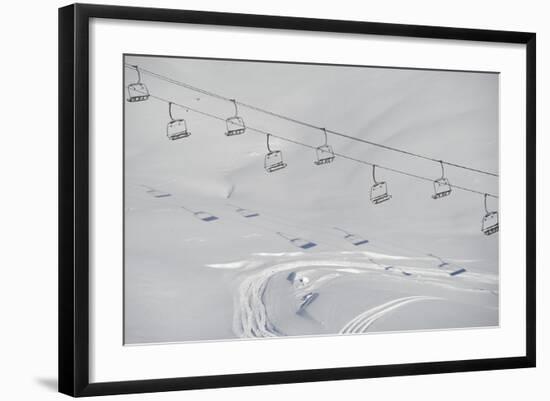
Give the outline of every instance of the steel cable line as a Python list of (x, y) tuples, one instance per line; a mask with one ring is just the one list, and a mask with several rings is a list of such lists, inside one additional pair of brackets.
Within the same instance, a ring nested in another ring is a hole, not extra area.
[[(225, 122), (226, 118), (222, 117), (178, 103), (173, 101), (150, 93), (149, 97), (167, 103), (171, 103), (189, 111), (214, 119)], [(258, 128), (247, 126), (247, 129), (253, 132), (265, 135), (269, 135), (280, 140), (284, 141), (315, 150), (317, 147), (272, 133)], [(419, 175), (379, 164), (376, 164), (376, 167), (384, 170), (418, 179), (428, 182), (433, 183), (434, 179)], [(469, 192), (498, 199), (498, 195), (491, 194), (465, 187), (451, 184), (452, 188)], [(347, 155), (340, 153), (334, 152), (334, 155), (342, 158), (369, 166), (373, 166), (375, 164), (370, 162)]]
[[(230, 102), (252, 110), (310, 128), (325, 132), (325, 128), (319, 126), (261, 108), (256, 106), (238, 101), (233, 98), (229, 98), (216, 93), (199, 88), (181, 81), (176, 80), (134, 65), (125, 64), (126, 68), (137, 69), (146, 74), (178, 86), (221, 100)], [(466, 170), (499, 178), (499, 174), (447, 161), (434, 158), (409, 151), (397, 148), (371, 141), (353, 136), (337, 131), (326, 129), (326, 133), (328, 133), (348, 139), (364, 143), (387, 150), (401, 153), (413, 157), (415, 157), (433, 162), (440, 163), (457, 168)]]

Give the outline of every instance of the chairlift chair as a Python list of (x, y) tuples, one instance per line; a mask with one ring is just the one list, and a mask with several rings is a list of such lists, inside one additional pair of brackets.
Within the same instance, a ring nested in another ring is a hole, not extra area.
[(443, 161), (440, 161), (442, 174), (440, 178), (436, 179), (433, 184), (434, 188), (434, 195), (432, 195), (432, 199), (438, 199), (447, 196), (451, 194), (452, 188), (449, 181), (445, 176), (444, 171)]
[(264, 160), (264, 164), (265, 170), (271, 173), (285, 168), (287, 164), (283, 162), (282, 155), (281, 151), (278, 150), (267, 153)]
[(329, 145), (322, 145), (316, 149), (317, 159), (314, 163), (317, 165), (322, 165), (332, 163), (335, 158), (333, 150), (331, 146)]
[(485, 194), (484, 199), (485, 211), (486, 213), (482, 219), (482, 225), (481, 230), (484, 234), (488, 236), (493, 234), (499, 231), (498, 212), (496, 211), (489, 212), (487, 208), (487, 194)]
[(496, 212), (490, 212), (485, 215), (482, 220), (482, 230), (485, 235), (490, 235), (499, 231), (498, 216), (498, 212), (494, 211)]
[(225, 136), (233, 136), (242, 134), (245, 132), (246, 128), (243, 118), (238, 115), (238, 111), (237, 104), (235, 99), (231, 99), (234, 105), (235, 109), (235, 115), (226, 119), (226, 128)]
[(327, 143), (327, 132), (325, 128), (323, 128), (324, 133), (325, 137), (325, 143), (322, 145), (316, 148), (316, 155), (317, 159), (314, 163), (317, 165), (322, 165), (332, 163), (335, 157), (332, 147)]
[(172, 115), (172, 107), (173, 103), (169, 101), (169, 111), (170, 121), (167, 125), (166, 132), (168, 139), (173, 140), (182, 139), (180, 138), (185, 138), (191, 135), (187, 127), (185, 119), (174, 119)]
[(148, 90), (145, 84), (141, 83), (141, 75), (138, 65), (132, 66), (136, 69), (138, 76), (138, 82), (127, 85), (127, 95), (128, 93), (127, 102), (137, 102), (144, 101), (148, 99), (150, 95)]
[(392, 196), (388, 194), (386, 182), (380, 182), (375, 184), (371, 187), (370, 200), (375, 204), (379, 204), (391, 199)]
[(377, 182), (375, 175), (375, 171), (376, 165), (373, 165), (373, 179), (374, 183), (371, 188), (370, 195), (370, 200), (375, 204), (379, 204), (391, 199), (392, 196), (388, 194), (387, 185), (385, 181)]
[(267, 146), (268, 152), (265, 156), (264, 161), (264, 167), (267, 172), (271, 173), (282, 169), (286, 167), (287, 165), (283, 160), (282, 152), (279, 150), (274, 150), (276, 151), (271, 150), (269, 143), (269, 139), (270, 135), (267, 133)]

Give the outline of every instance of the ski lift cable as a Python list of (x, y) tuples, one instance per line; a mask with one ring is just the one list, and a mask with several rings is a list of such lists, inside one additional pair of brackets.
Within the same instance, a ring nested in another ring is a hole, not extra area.
[[(316, 149), (316, 147), (288, 138), (278, 135), (256, 128), (248, 127), (251, 131), (265, 135), (269, 135), (284, 141), (312, 149)], [(384, 170), (429, 182), (433, 182), (432, 178), (422, 176), (412, 173), (386, 166), (376, 164), (377, 167)], [(173, 103), (179, 106), (195, 113), (221, 121), (225, 121), (225, 118), (224, 118), (184, 105)], [(498, 195), (491, 194), (465, 187), (452, 184), (451, 187), (461, 190), (485, 196), (486, 195), (498, 199)], [(374, 164), (370, 162), (340, 153), (334, 152), (336, 156), (373, 167)], [(155, 95), (150, 95), (150, 97), (163, 102), (170, 102), (166, 99)]]
[(499, 174), (467, 166), (460, 164), (442, 160), (423, 155), (406, 150), (382, 144), (353, 136), (340, 132), (323, 128), (314, 124), (306, 122), (290, 117), (267, 110), (253, 105), (241, 102), (194, 86), (162, 75), (142, 68), (134, 65), (126, 64), (126, 68), (134, 68), (154, 77), (184, 88), (201, 93), (208, 96), (222, 100), (232, 102), (246, 108), (281, 119), (313, 129), (319, 130), (351, 140), (357, 141), (387, 150), (397, 152), (411, 156), (438, 163), (445, 164), (449, 166), (495, 177), (499, 177)]
[[(267, 140), (268, 148), (269, 150), (269, 137), (273, 137), (291, 143), (312, 149), (318, 149), (314, 146), (272, 133), (258, 128), (248, 127), (250, 131), (268, 136)], [(433, 179), (431, 178), (419, 175), (379, 164), (375, 166), (384, 170), (403, 175), (420, 180), (433, 183)], [(173, 104), (195, 113), (214, 119), (221, 121), (226, 121), (226, 119), (213, 114), (184, 105), (173, 102)], [(375, 164), (367, 161), (350, 156), (345, 154), (334, 152), (334, 155), (355, 162), (373, 167)], [(451, 187), (461, 190), (481, 195), (486, 195), (498, 199), (498, 195), (488, 193), (465, 187), (452, 184)], [(150, 95), (151, 98), (167, 103), (171, 102), (170, 100), (151, 94)]]

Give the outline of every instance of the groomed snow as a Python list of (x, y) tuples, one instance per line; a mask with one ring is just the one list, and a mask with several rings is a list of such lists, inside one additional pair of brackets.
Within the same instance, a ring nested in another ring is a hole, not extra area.
[[(125, 103), (125, 340), (126, 344), (220, 340), (239, 338), (324, 335), (353, 335), (383, 331), (423, 330), (497, 326), (499, 322), (498, 235), (484, 236), (479, 229), (484, 212), (482, 196), (456, 190), (448, 197), (432, 200), (432, 184), (378, 169), (376, 178), (386, 181), (393, 199), (376, 206), (369, 201), (372, 172), (369, 167), (336, 157), (333, 163), (316, 166), (314, 151), (274, 139), (270, 146), (283, 150), (287, 168), (269, 174), (264, 170), (265, 136), (248, 131), (236, 137), (224, 136), (224, 123), (180, 109), (173, 113), (186, 120), (192, 136), (175, 141), (167, 140), (168, 105), (151, 98), (145, 102)], [(377, 142), (490, 171), (498, 171), (498, 74), (254, 63), (135, 57), (127, 57), (127, 62), (271, 110)], [(341, 138), (328, 137), (336, 152), (438, 179), (439, 165)], [(229, 117), (234, 111), (232, 105), (143, 75), (142, 80), (153, 94), (215, 114)], [(244, 109), (238, 111), (247, 124), (319, 147), (324, 140), (318, 132)], [(451, 183), (498, 194), (498, 179), (448, 167), (445, 172)], [(356, 246), (341, 230), (368, 241)], [(135, 78), (131, 71), (126, 71), (127, 84)], [(249, 218), (237, 208), (254, 212)], [(493, 199), (489, 206), (496, 210), (498, 202)]]

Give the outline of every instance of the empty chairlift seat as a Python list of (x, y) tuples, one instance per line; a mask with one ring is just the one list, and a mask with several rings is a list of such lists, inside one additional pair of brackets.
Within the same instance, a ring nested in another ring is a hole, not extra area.
[(268, 152), (265, 156), (264, 161), (264, 167), (267, 172), (271, 173), (283, 169), (288, 165), (283, 161), (282, 151), (278, 150), (271, 150), (269, 143), (270, 134), (267, 134), (267, 146)]
[(274, 172), (284, 168), (288, 165), (283, 161), (282, 152), (278, 150), (266, 153), (264, 160), (264, 167), (267, 172)]
[(246, 128), (244, 124), (244, 120), (240, 117), (236, 116), (235, 117), (231, 117), (227, 119), (226, 120), (226, 125), (227, 129), (225, 134), (227, 135), (225, 136), (230, 136), (239, 135), (244, 133)]
[(493, 234), (499, 231), (499, 227), (498, 212), (494, 211), (489, 212), (487, 208), (487, 200), (488, 194), (484, 194), (484, 198), (485, 214), (482, 219), (481, 230), (484, 234), (488, 236)]
[(376, 179), (375, 173), (376, 165), (373, 165), (372, 175), (374, 183), (372, 187), (370, 193), (370, 200), (375, 204), (379, 204), (391, 199), (391, 195), (389, 195), (386, 182), (383, 181), (379, 182)]
[(231, 136), (240, 135), (245, 132), (246, 128), (244, 121), (242, 117), (238, 116), (238, 111), (237, 104), (235, 99), (231, 99), (234, 105), (235, 111), (235, 115), (226, 119), (226, 129), (225, 136)]
[(440, 161), (442, 174), (440, 178), (436, 179), (433, 184), (434, 188), (434, 193), (432, 196), (433, 199), (437, 199), (445, 197), (451, 194), (452, 188), (449, 181), (445, 176), (444, 171), (443, 161)]
[(169, 111), (170, 121), (167, 125), (166, 130), (167, 137), (171, 140), (175, 140), (187, 137), (191, 135), (188, 129), (185, 119), (174, 119), (172, 113), (172, 107), (173, 103), (169, 101)]
[(494, 211), (495, 212), (490, 212), (485, 215), (482, 220), (482, 230), (485, 235), (490, 235), (499, 231), (498, 214), (498, 212)]
[(134, 83), (127, 86), (128, 98), (126, 99), (130, 102), (135, 102), (144, 101), (148, 99), (150, 95), (149, 96), (149, 92), (147, 88), (144, 84), (140, 83)]
[(447, 178), (441, 178), (439, 179), (434, 181), (434, 195), (432, 195), (432, 199), (437, 199), (450, 195), (452, 190), (449, 182)]
[(127, 102), (137, 102), (144, 101), (148, 99), (150, 95), (148, 90), (145, 84), (141, 83), (141, 76), (140, 71), (137, 65), (133, 66), (138, 74), (138, 82), (127, 85)]
[(379, 204), (388, 200), (391, 199), (392, 196), (388, 194), (387, 186), (386, 182), (379, 182), (377, 183), (376, 183), (371, 187), (370, 196), (371, 201), (375, 204)]
[(167, 128), (166, 130), (168, 139), (175, 140), (187, 137), (191, 135), (191, 134), (188, 130), (186, 122), (184, 119), (179, 119), (171, 121), (167, 124)]
[(322, 145), (316, 148), (316, 160), (314, 163), (317, 165), (321, 165), (328, 164), (334, 161), (335, 157), (334, 152), (331, 146), (327, 142), (327, 132), (325, 128), (323, 128), (325, 139), (325, 143)]
[(334, 153), (331, 146), (329, 145), (325, 145), (318, 147), (316, 150), (317, 159), (314, 163), (317, 165), (322, 165), (331, 163), (335, 158)]

